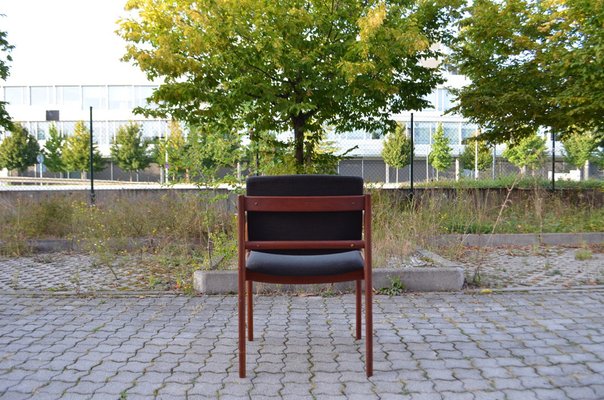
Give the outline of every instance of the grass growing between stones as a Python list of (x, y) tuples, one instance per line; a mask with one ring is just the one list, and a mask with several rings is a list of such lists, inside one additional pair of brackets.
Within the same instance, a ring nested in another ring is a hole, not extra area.
[[(70, 239), (78, 250), (94, 255), (98, 268), (113, 268), (122, 263), (132, 263), (146, 271), (146, 281), (150, 287), (165, 286), (187, 291), (191, 289), (191, 274), (195, 269), (224, 269), (236, 266), (236, 219), (233, 205), (224, 197), (212, 192), (187, 193), (172, 191), (162, 195), (144, 196), (117, 196), (94, 207), (68, 196), (52, 196), (37, 202), (26, 199), (9, 202), (0, 202), (0, 255), (13, 256), (25, 254), (31, 251), (30, 240), (45, 239)], [(604, 207), (588, 196), (568, 197), (561, 192), (551, 193), (536, 185), (532, 190), (510, 191), (506, 194), (499, 190), (454, 189), (446, 192), (425, 190), (410, 200), (397, 191), (372, 189), (373, 203), (373, 235), (374, 263), (376, 267), (386, 266), (392, 260), (403, 260), (420, 248), (434, 249), (448, 257), (461, 249), (454, 247), (438, 248), (435, 238), (442, 233), (492, 233), (586, 232), (602, 230), (604, 226)]]

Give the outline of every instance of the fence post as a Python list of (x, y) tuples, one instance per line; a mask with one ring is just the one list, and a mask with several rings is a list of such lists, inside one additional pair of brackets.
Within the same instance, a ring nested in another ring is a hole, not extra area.
[(95, 204), (94, 180), (94, 175), (93, 142), (93, 108), (94, 107), (90, 106), (90, 156), (89, 154), (90, 160), (90, 203), (93, 207)]

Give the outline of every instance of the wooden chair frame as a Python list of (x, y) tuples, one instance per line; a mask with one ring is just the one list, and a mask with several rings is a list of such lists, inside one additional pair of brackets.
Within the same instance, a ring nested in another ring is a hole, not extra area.
[[(352, 196), (247, 196), (242, 195), (238, 197), (238, 303), (239, 355), (239, 374), (242, 379), (246, 376), (246, 313), (247, 315), (247, 339), (253, 342), (253, 282), (292, 284), (308, 284), (331, 283), (354, 280), (356, 284), (356, 340), (361, 339), (361, 320), (362, 286), (361, 281), (365, 281), (366, 374), (369, 378), (373, 373), (373, 330), (372, 307), (372, 270), (371, 237), (371, 197), (367, 194)], [(248, 241), (246, 234), (246, 215), (248, 211), (267, 212), (326, 212), (363, 211), (363, 240), (314, 241)], [(363, 250), (364, 266), (363, 270), (329, 275), (285, 276), (270, 275), (247, 270), (246, 263), (248, 252), (252, 250), (300, 250), (303, 249), (330, 249)]]

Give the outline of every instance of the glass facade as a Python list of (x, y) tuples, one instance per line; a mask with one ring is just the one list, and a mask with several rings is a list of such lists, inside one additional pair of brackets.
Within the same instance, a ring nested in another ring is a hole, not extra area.
[(142, 107), (147, 106), (146, 98), (151, 97), (153, 90), (157, 87), (153, 86), (134, 86), (134, 107)]
[(30, 89), (30, 105), (35, 106), (44, 106), (53, 103), (51, 99), (51, 87), (47, 86), (31, 86)]
[(57, 94), (57, 103), (70, 107), (77, 108), (81, 108), (81, 86), (56, 86)]
[(452, 123), (446, 122), (444, 123), (443, 124), (443, 130), (446, 138), (448, 138), (450, 144), (456, 144), (460, 143), (460, 135), (459, 137), (460, 131), (460, 123)]
[(107, 86), (82, 86), (82, 103), (85, 110), (90, 107), (103, 109), (107, 107)]
[(462, 124), (462, 140), (467, 138), (472, 137), (477, 130), (478, 129), (476, 125), (474, 124)]
[(12, 105), (26, 105), (26, 87), (20, 86), (9, 87), (4, 87), (4, 100)]
[(109, 104), (109, 109), (116, 110), (127, 110), (133, 108), (133, 93), (132, 86), (108, 86)]

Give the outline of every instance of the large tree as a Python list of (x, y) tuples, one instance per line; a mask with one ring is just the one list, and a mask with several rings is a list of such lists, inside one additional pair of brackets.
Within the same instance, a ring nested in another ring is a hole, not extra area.
[(387, 135), (383, 145), (382, 156), (386, 164), (392, 167), (396, 168), (396, 181), (398, 184), (399, 178), (399, 169), (403, 168), (411, 163), (411, 155), (412, 151), (410, 138), (407, 135), (402, 125), (397, 124), (395, 130)]
[[(592, 130), (604, 132), (604, 28), (604, 2), (600, 0), (473, 0), (469, 6), (454, 47), (454, 58), (462, 74), (472, 82), (458, 92), (459, 105), (453, 109), (485, 128), (485, 134), (492, 140), (502, 142), (508, 139), (531, 136), (538, 126), (564, 136), (579, 128), (584, 132)], [(604, 144), (604, 134), (599, 140)]]
[(161, 0), (130, 0), (126, 6), (131, 15), (120, 22), (119, 34), (129, 43), (125, 60), (134, 62), (152, 79), (163, 78), (163, 83), (153, 94), (150, 100), (158, 106), (136, 110), (150, 116), (170, 116), (193, 125), (207, 122), (240, 123), (257, 131), (290, 131), (294, 133), (293, 148), (298, 171), (312, 158), (311, 144), (327, 125), (339, 132), (352, 129), (389, 130), (395, 126), (390, 114), (412, 109), (422, 109), (429, 104), (424, 98), (443, 80), (437, 68), (425, 61), (440, 56), (438, 42), (448, 42), (450, 21), (456, 16), (461, 0), (410, 1), (406, 0), (357, 1), (291, 0), (276, 1), (260, 0), (176, 0), (168, 2)]
[[(66, 140), (62, 155), (63, 162), (68, 171), (81, 171), (82, 178), (86, 178), (86, 173), (90, 167), (90, 132), (83, 121), (78, 121), (75, 125), (73, 135), (69, 136)], [(105, 168), (105, 163), (98, 149), (93, 144), (93, 169), (97, 172)]]
[(36, 163), (38, 154), (40, 153), (40, 148), (36, 138), (27, 131), (27, 129), (19, 124), (10, 124), (11, 128), (10, 135), (6, 136), (0, 144), (0, 169), (7, 168), (9, 171), (14, 170), (21, 172), (25, 171), (28, 167)]
[[(12, 59), (10, 53), (14, 46), (10, 45), (6, 39), (7, 33), (4, 31), (0, 31), (0, 80), (6, 80), (9, 75), (9, 68), (8, 64)], [(5, 108), (6, 102), (0, 100), (0, 126), (10, 131), (11, 125), (11, 119)]]
[(122, 170), (129, 172), (130, 176), (130, 181), (132, 181), (132, 172), (136, 172), (138, 181), (138, 171), (143, 170), (151, 164), (152, 158), (149, 151), (150, 142), (146, 140), (142, 137), (141, 124), (129, 123), (118, 128), (115, 139), (110, 149), (112, 158)]

